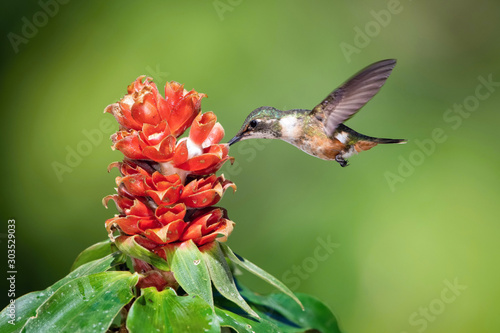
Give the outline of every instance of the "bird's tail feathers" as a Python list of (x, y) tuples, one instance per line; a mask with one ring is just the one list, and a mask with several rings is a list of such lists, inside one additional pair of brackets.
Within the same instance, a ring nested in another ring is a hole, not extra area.
[(358, 141), (366, 141), (378, 144), (403, 144), (407, 142), (407, 140), (403, 139), (396, 139), (380, 138), (368, 136), (360, 133), (348, 127), (343, 124), (339, 125), (338, 130), (342, 132), (347, 132), (351, 138), (355, 138)]
[[(403, 139), (395, 139), (381, 138), (367, 137), (369, 138), (368, 141), (372, 141), (377, 143), (380, 144), (403, 144), (407, 143), (407, 140)], [(366, 140), (368, 139), (364, 138), (362, 139)]]

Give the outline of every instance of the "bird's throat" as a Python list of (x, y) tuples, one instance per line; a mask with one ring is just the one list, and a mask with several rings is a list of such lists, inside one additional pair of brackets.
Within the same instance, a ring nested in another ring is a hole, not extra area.
[(282, 117), (279, 121), (281, 128), (281, 139), (288, 142), (294, 142), (302, 136), (302, 130), (301, 121), (294, 115), (289, 115)]

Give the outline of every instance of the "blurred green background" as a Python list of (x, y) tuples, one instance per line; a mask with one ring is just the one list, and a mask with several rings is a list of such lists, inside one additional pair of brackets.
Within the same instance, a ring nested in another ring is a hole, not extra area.
[[(101, 111), (124, 95), (128, 84), (141, 74), (152, 76), (159, 86), (173, 79), (210, 96), (201, 103), (204, 111), (214, 110), (226, 131), (226, 142), (238, 130), (247, 114), (256, 107), (269, 105), (284, 109), (313, 107), (344, 80), (368, 64), (386, 58), (398, 58), (398, 64), (383, 90), (347, 125), (367, 135), (410, 139), (407, 145), (380, 146), (351, 159), (347, 168), (309, 156), (281, 141), (242, 141), (230, 150), (238, 163), (222, 171), (239, 186), (236, 193), (227, 192), (221, 204), (237, 224), (228, 242), (233, 249), (286, 282), (295, 291), (316, 295), (335, 312), (345, 332), (498, 332), (500, 297), (499, 235), (500, 161), (498, 143), (500, 88), (500, 3), (495, 1), (275, 1), (226, 0), (121, 2), (117, 1), (59, 1), (56, 6), (34, 1), (3, 1), (1, 14), (2, 36), (1, 88), (3, 104), (1, 126), (2, 141), (2, 250), (5, 254), (7, 218), (16, 219), (17, 294), (43, 289), (65, 275), (78, 253), (88, 246), (107, 237), (103, 222), (116, 212), (101, 205), (101, 198), (114, 191), (116, 171), (106, 173), (107, 164), (122, 158), (120, 153), (110, 151), (109, 128), (102, 128), (102, 119), (114, 119)], [(273, 289), (246, 275), (242, 280), (263, 293)], [(69, 167), (66, 161), (69, 150), (85, 152)], [(58, 178), (53, 167), (55, 161), (68, 167)], [(433, 141), (433, 131), (441, 132), (438, 142)], [(84, 133), (95, 133), (92, 143)]]

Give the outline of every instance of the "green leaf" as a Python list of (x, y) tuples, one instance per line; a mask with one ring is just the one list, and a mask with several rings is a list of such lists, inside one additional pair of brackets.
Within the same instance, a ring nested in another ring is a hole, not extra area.
[(284, 295), (276, 294), (270, 296), (277, 302), (284, 305), (284, 309), (288, 309), (288, 312), (283, 311), (282, 313), (289, 318), (296, 318), (298, 323), (302, 326), (316, 329), (322, 332), (341, 333), (336, 317), (326, 305), (316, 298), (310, 295), (299, 293), (297, 295), (299, 299), (305, 307), (305, 312), (299, 311), (295, 308), (286, 306), (288, 299), (284, 299)]
[(214, 246), (209, 250), (202, 252), (203, 257), (209, 271), (211, 279), (215, 287), (222, 295), (236, 304), (248, 313), (254, 317), (259, 318), (257, 314), (246, 302), (240, 294), (235, 285), (231, 271), (227, 263), (223, 252), (220, 247), (219, 242), (214, 242)]
[(276, 278), (262, 269), (251, 262), (242, 257), (238, 256), (225, 244), (221, 244), (223, 250), (226, 255), (231, 261), (264, 280), (275, 287), (279, 290), (293, 299), (303, 310), (304, 308), (300, 301), (289, 288)]
[(161, 270), (170, 271), (170, 265), (165, 260), (137, 243), (134, 236), (121, 236), (115, 239), (115, 243), (119, 250), (127, 255), (132, 257), (138, 259), (142, 260), (152, 265)]
[(142, 294), (133, 304), (129, 312), (126, 324), (128, 329), (131, 333), (150, 332), (170, 332), (175, 333), (179, 332), (194, 333), (202, 332), (219, 333), (220, 331), (218, 320), (211, 307), (203, 300), (197, 296), (177, 296), (174, 290), (169, 288), (159, 292), (154, 287), (142, 289)]
[(278, 328), (272, 321), (262, 318), (259, 321), (239, 315), (228, 310), (216, 307), (216, 313), (220, 322), (220, 326), (225, 327), (230, 327), (240, 333), (247, 332), (264, 332), (268, 333), (277, 332), (282, 332)]
[(109, 271), (81, 277), (68, 282), (60, 288), (44, 303), (37, 309), (36, 316), (29, 319), (24, 327), (25, 332), (106, 332), (111, 323), (122, 307), (129, 303), (134, 296), (132, 288), (137, 282), (139, 278), (138, 274), (133, 274), (129, 272)]
[[(253, 305), (261, 306), (260, 310), (265, 309), (267, 311), (256, 311), (269, 318), (271, 316), (275, 318), (278, 313), (304, 330), (315, 329), (321, 332), (330, 333), (340, 333), (337, 320), (329, 308), (316, 298), (306, 294), (298, 293), (297, 295), (304, 306), (306, 310), (303, 310), (285, 294), (272, 294), (265, 296), (257, 294), (245, 287), (239, 285), (241, 294)], [(289, 324), (281, 322), (277, 325), (281, 328), (290, 326)]]
[(70, 273), (65, 277), (43, 291), (40, 291), (29, 293), (15, 300), (15, 325), (7, 324), (10, 319), (8, 306), (0, 313), (0, 333), (14, 332), (18, 332), (30, 317), (35, 316), (37, 308), (56, 292), (60, 287), (73, 280), (80, 277), (102, 272), (106, 271), (116, 266), (125, 262), (125, 256), (120, 253), (114, 253), (101, 259), (87, 263), (79, 267)]
[(104, 241), (97, 243), (89, 247), (79, 254), (71, 268), (71, 272), (77, 268), (82, 265), (91, 261), (99, 259), (108, 255), (116, 251), (116, 248), (109, 239)]
[(171, 264), (171, 270), (180, 286), (190, 295), (195, 295), (199, 296), (209, 304), (213, 308), (214, 305), (212, 293), (210, 276), (207, 267), (203, 262), (204, 258), (198, 248), (191, 239), (180, 244), (178, 247), (173, 247), (167, 248), (166, 252), (168, 260)]
[[(261, 317), (257, 319), (250, 317), (243, 311), (221, 295), (216, 295), (215, 300), (216, 308), (216, 312), (219, 318), (221, 327), (230, 327), (239, 332), (269, 332), (292, 333), (304, 332), (304, 329), (283, 316), (275, 310), (258, 304), (250, 304)], [(297, 308), (297, 303), (293, 305)]]

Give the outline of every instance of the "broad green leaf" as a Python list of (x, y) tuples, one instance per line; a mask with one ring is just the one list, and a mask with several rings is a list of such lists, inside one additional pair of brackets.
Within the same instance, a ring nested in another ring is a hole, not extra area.
[(161, 270), (170, 271), (170, 267), (168, 263), (162, 258), (138, 244), (133, 236), (121, 236), (115, 239), (115, 243), (119, 250), (129, 256), (138, 259), (142, 260), (152, 265)]
[[(271, 316), (276, 318), (276, 314), (278, 313), (303, 329), (315, 329), (321, 332), (330, 333), (340, 333), (337, 320), (334, 315), (327, 306), (317, 299), (307, 294), (298, 293), (297, 296), (305, 307), (305, 310), (303, 310), (285, 294), (272, 294), (265, 296), (257, 294), (245, 287), (239, 285), (240, 291), (250, 304), (255, 305), (260, 305), (259, 310), (266, 309), (265, 311), (256, 311), (268, 317)], [(280, 321), (280, 329), (285, 324), (285, 327), (290, 327), (289, 323), (284, 323)]]
[(279, 303), (283, 305), (283, 314), (289, 318), (296, 318), (296, 320), (301, 326), (319, 330), (320, 332), (337, 333), (341, 333), (336, 317), (327, 306), (315, 297), (302, 293), (298, 293), (297, 296), (305, 308), (305, 312), (294, 307), (287, 305), (292, 302), (282, 294), (273, 294), (269, 296)]
[(284, 285), (281, 281), (246, 259), (236, 255), (227, 245), (221, 244), (223, 250), (227, 257), (234, 263), (238, 265), (259, 277), (275, 287), (282, 292), (290, 297), (299, 304), (303, 311), (304, 308), (300, 301), (289, 288)]
[(142, 289), (142, 294), (133, 304), (129, 312), (126, 324), (130, 333), (153, 332), (178, 333), (176, 332), (195, 333), (202, 332), (217, 333), (221, 332), (217, 317), (210, 306), (198, 296), (177, 296), (174, 290), (169, 288), (159, 292), (153, 287)]
[(12, 319), (8, 316), (9, 309), (6, 307), (0, 314), (0, 332), (3, 333), (20, 331), (22, 327), (30, 317), (34, 316), (38, 307), (56, 292), (60, 287), (73, 280), (80, 277), (102, 272), (106, 271), (124, 262), (126, 257), (120, 253), (114, 253), (105, 257), (85, 264), (79, 267), (70, 273), (65, 277), (43, 291), (32, 292), (22, 296), (15, 300), (15, 307), (16, 311), (15, 316), (15, 325), (8, 324), (7, 322)]
[(204, 263), (204, 258), (198, 248), (191, 239), (180, 244), (178, 247), (172, 247), (166, 250), (168, 260), (171, 264), (171, 270), (180, 286), (190, 295), (195, 295), (199, 296), (209, 304), (213, 308), (213, 300), (210, 276), (207, 267)]
[(230, 327), (240, 333), (247, 332), (249, 333), (254, 332), (267, 332), (265, 333), (282, 332), (278, 328), (273, 322), (263, 318), (257, 321), (257, 320), (239, 315), (228, 310), (216, 307), (216, 313), (218, 317), (220, 322), (220, 326), (225, 327)]
[(112, 242), (109, 239), (104, 241), (97, 243), (89, 247), (79, 254), (72, 266), (71, 271), (88, 262), (102, 258), (116, 251), (116, 248)]
[[(261, 317), (257, 319), (250, 317), (238, 307), (225, 298), (220, 295), (216, 295), (215, 300), (216, 308), (216, 312), (219, 317), (221, 327), (230, 327), (240, 333), (247, 332), (268, 332), (295, 333), (304, 332), (305, 330), (283, 316), (275, 310), (262, 305), (250, 303), (255, 310)], [(297, 308), (297, 303), (293, 305)]]
[(259, 318), (257, 314), (246, 302), (240, 294), (234, 282), (233, 277), (224, 255), (219, 245), (219, 242), (214, 242), (214, 246), (209, 250), (202, 252), (204, 259), (204, 261), (209, 271), (211, 279), (215, 287), (222, 295), (236, 304), (252, 316)]
[(106, 332), (111, 323), (122, 307), (129, 303), (135, 295), (132, 290), (139, 278), (138, 274), (119, 271), (109, 271), (81, 277), (70, 281), (61, 287), (45, 302), (37, 309), (36, 316), (29, 319), (22, 330), (28, 333), (33, 332)]

